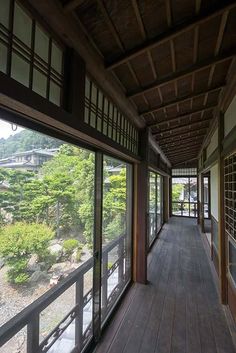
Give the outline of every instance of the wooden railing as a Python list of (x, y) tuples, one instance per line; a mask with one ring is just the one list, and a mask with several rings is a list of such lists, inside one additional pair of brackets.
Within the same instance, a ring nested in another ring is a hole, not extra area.
[[(50, 351), (50, 349), (63, 334), (68, 327), (73, 323), (75, 324), (75, 340), (72, 352), (79, 352), (85, 347), (92, 337), (92, 331), (93, 323), (91, 322), (83, 332), (83, 320), (84, 308), (89, 302), (93, 300), (93, 291), (92, 287), (84, 296), (84, 275), (93, 268), (94, 261), (93, 256), (83, 264), (66, 278), (53, 287), (11, 319), (0, 328), (0, 346), (2, 346), (18, 333), (21, 329), (27, 326), (27, 353), (45, 353)], [(125, 281), (124, 260), (125, 255), (124, 251), (125, 247), (125, 236), (121, 236), (103, 247), (102, 254), (102, 317), (108, 312), (109, 308), (117, 297)], [(47, 336), (40, 343), (40, 313), (59, 297), (62, 294), (75, 283), (75, 305)], [(112, 275), (118, 268), (118, 283), (109, 294), (108, 290), (108, 280)], [(108, 254), (117, 246), (118, 258), (108, 269)]]

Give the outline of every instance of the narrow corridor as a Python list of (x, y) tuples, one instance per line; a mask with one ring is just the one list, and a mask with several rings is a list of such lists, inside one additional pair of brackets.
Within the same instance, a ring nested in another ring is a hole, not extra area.
[(224, 312), (220, 303), (207, 256), (200, 236), (197, 229), (196, 220), (184, 218), (173, 218), (163, 228), (159, 239), (154, 245), (148, 259), (149, 263), (148, 268), (149, 285), (134, 284), (131, 288), (110, 324), (95, 352), (100, 353), (192, 353), (234, 353), (235, 350), (227, 324)]

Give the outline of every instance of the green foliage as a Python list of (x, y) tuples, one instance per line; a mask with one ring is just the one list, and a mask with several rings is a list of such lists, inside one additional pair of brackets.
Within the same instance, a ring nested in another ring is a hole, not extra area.
[(9, 266), (8, 277), (10, 281), (16, 284), (23, 283), (28, 279), (27, 267), (27, 263), (32, 254), (37, 254), (42, 260), (50, 241), (54, 236), (54, 232), (47, 226), (43, 224), (34, 224), (36, 223), (29, 224), (22, 222), (17, 222), (17, 223), (10, 225), (5, 226), (1, 231), (0, 236), (0, 252), (1, 256), (5, 259), (7, 265)]
[(180, 198), (183, 188), (183, 184), (172, 184), (172, 200), (175, 201), (181, 201)]
[(63, 242), (63, 248), (64, 252), (68, 255), (71, 255), (75, 249), (79, 247), (79, 241), (76, 239), (68, 239)]

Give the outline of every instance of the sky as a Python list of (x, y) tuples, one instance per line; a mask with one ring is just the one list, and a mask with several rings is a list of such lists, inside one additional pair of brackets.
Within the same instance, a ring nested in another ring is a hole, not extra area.
[[(17, 131), (13, 131), (12, 128), (12, 124), (4, 121), (2, 120), (0, 120), (0, 138), (7, 138), (11, 135), (13, 135), (23, 130), (24, 129), (18, 126), (16, 130)], [(13, 125), (14, 130), (15, 130), (16, 126), (17, 125)]]

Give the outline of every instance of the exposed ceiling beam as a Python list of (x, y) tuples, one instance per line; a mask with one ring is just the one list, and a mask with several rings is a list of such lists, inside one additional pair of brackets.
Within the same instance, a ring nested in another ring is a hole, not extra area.
[(203, 140), (205, 134), (201, 134), (201, 135), (184, 138), (180, 138), (182, 139), (177, 138), (174, 140), (167, 142), (163, 143), (159, 143), (160, 147), (163, 149), (169, 146), (174, 147), (175, 147), (179, 146), (181, 140), (181, 142), (181, 144), (187, 145), (190, 141), (190, 143), (199, 140)]
[(169, 149), (166, 149), (162, 148), (164, 152), (166, 155), (180, 151), (186, 151), (190, 149), (195, 148), (198, 146), (201, 146), (201, 142), (197, 141), (197, 142), (187, 145), (182, 145), (184, 146), (180, 145), (177, 149), (176, 146), (173, 150), (173, 148)]
[(86, 0), (70, 0), (66, 2), (63, 7), (65, 12), (70, 12), (74, 10), (84, 2)]
[(157, 126), (164, 125), (167, 123), (177, 122), (181, 119), (189, 117), (193, 115), (194, 114), (200, 113), (206, 111), (213, 110), (217, 105), (216, 106), (215, 104), (208, 107), (200, 108), (202, 109), (193, 110), (190, 112), (182, 114), (178, 116), (177, 116), (167, 119), (157, 122), (151, 123), (153, 124), (148, 124), (148, 127), (153, 127)]
[[(198, 129), (193, 130), (195, 131), (186, 131), (174, 134), (170, 134), (167, 136), (162, 137), (158, 137), (158, 143), (164, 140), (168, 139), (172, 137), (177, 137), (181, 138), (183, 136), (187, 136), (185, 135), (190, 134), (194, 132), (196, 133), (199, 132), (206, 132), (206, 131), (208, 127), (201, 127)], [(156, 134), (154, 135), (156, 136), (161, 135), (161, 132), (160, 132)]]
[(192, 93), (188, 95), (183, 96), (165, 103), (155, 107), (149, 109), (145, 111), (140, 112), (140, 116), (142, 116), (151, 113), (157, 112), (165, 108), (168, 108), (177, 104), (185, 102), (191, 99), (194, 99), (200, 97), (205, 94), (207, 93), (211, 93), (221, 89), (225, 87), (225, 85), (219, 85), (218, 87), (212, 88), (199, 92)]
[(157, 88), (167, 84), (172, 83), (178, 79), (182, 79), (190, 75), (191, 74), (195, 73), (212, 66), (233, 58), (236, 54), (236, 52), (235, 48), (233, 49), (228, 52), (213, 58), (205, 60), (201, 62), (194, 64), (188, 68), (174, 73), (168, 77), (161, 79), (159, 79), (150, 84), (145, 87), (141, 88), (135, 92), (128, 94), (127, 95), (128, 98), (133, 98), (140, 95), (141, 94), (149, 92)]
[(179, 153), (181, 152), (174, 154), (173, 154), (170, 156), (169, 157), (173, 164), (173, 160), (178, 161), (182, 159), (183, 157), (185, 158), (196, 156), (197, 158), (197, 148), (196, 150), (188, 151), (185, 153)]
[(186, 160), (183, 162), (179, 162), (174, 164), (173, 166), (183, 165), (181, 164), (186, 163), (193, 161), (196, 161), (197, 160), (196, 156), (195, 158), (193, 158)]
[(96, 0), (96, 1), (101, 12), (110, 31), (112, 35), (120, 49), (124, 52), (125, 49), (123, 44), (117, 31), (110, 17), (106, 7), (103, 2), (103, 0)]
[(194, 18), (189, 19), (186, 23), (179, 25), (169, 30), (165, 33), (157, 37), (150, 41), (147, 41), (140, 46), (126, 53), (117, 60), (107, 65), (107, 69), (111, 70), (120, 65), (144, 53), (148, 50), (152, 50), (159, 45), (164, 43), (192, 29), (197, 25), (199, 25), (221, 14), (227, 10), (231, 10), (232, 8), (236, 7), (236, 2), (231, 2), (227, 5), (220, 3), (217, 9), (215, 5), (209, 12), (199, 15)]
[(202, 139), (205, 135), (205, 133), (196, 134), (193, 132), (195, 134), (188, 133), (184, 135), (183, 135), (180, 137), (178, 134), (176, 137), (172, 137), (164, 138), (163, 140), (159, 141), (159, 145), (161, 146), (173, 143), (179, 143), (180, 139), (181, 138), (181, 141), (185, 141), (199, 138), (201, 137)]
[(167, 157), (164, 153), (160, 147), (158, 143), (154, 138), (150, 132), (149, 135), (149, 143), (150, 145), (153, 149), (155, 151), (159, 154), (160, 154), (160, 155), (162, 159), (168, 166), (169, 167), (171, 167), (171, 164)]
[(30, 3), (51, 27), (63, 40), (68, 47), (73, 47), (77, 53), (81, 56), (86, 63), (86, 69), (96, 82), (101, 85), (106, 95), (118, 106), (122, 113), (128, 117), (137, 127), (142, 128), (145, 126), (144, 120), (140, 118), (131, 103), (127, 101), (125, 95), (120, 86), (112, 75), (104, 67), (104, 61), (91, 44), (85, 34), (72, 14), (66, 13), (59, 1), (45, 1), (31, 0)]
[(153, 133), (154, 137), (155, 136), (159, 134), (162, 134), (167, 132), (176, 130), (181, 129), (185, 127), (189, 127), (189, 129), (193, 128), (193, 126), (207, 122), (207, 123), (213, 118), (211, 117), (207, 118), (203, 120), (200, 120), (196, 122), (193, 123), (189, 122), (189, 123), (174, 127), (169, 128), (158, 132), (157, 133)]

